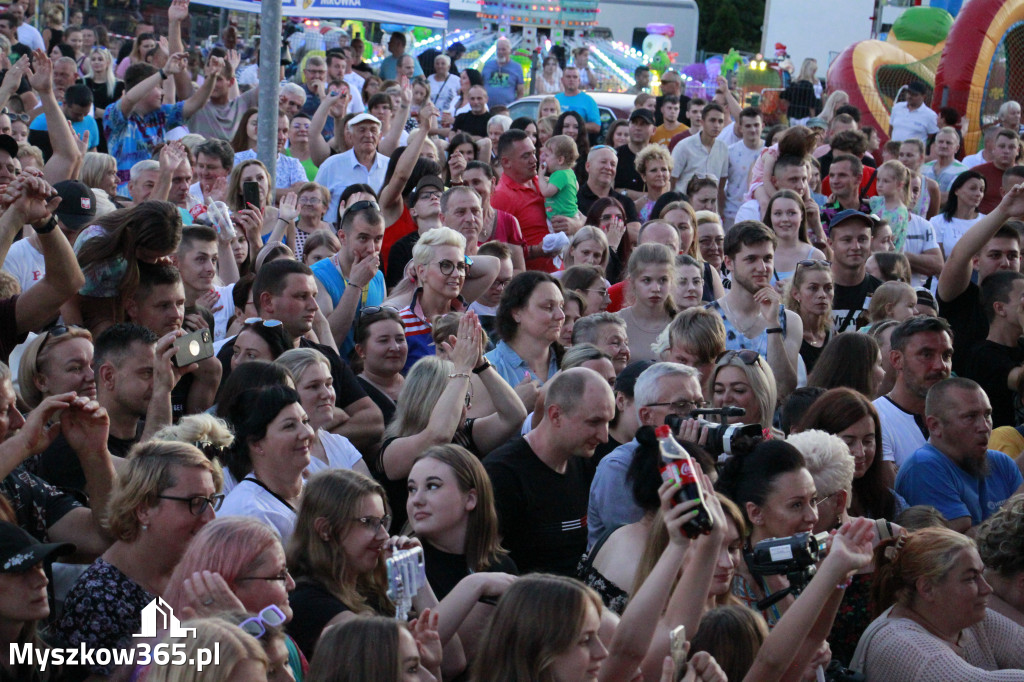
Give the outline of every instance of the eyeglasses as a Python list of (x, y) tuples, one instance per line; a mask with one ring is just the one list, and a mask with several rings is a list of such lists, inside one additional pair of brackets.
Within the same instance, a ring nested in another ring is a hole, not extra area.
[(716, 364), (721, 365), (727, 364), (735, 358), (740, 359), (746, 365), (754, 365), (760, 361), (760, 356), (757, 351), (745, 349), (739, 350), (728, 350), (720, 354), (716, 360)]
[[(469, 263), (465, 262), (456, 262), (446, 259), (444, 259), (438, 262), (439, 269), (443, 275), (451, 275), (457, 268), (460, 276), (465, 277), (471, 264), (471, 260)], [(467, 257), (466, 260), (470, 260)]]
[(428, 191), (417, 194), (416, 201), (424, 199), (430, 200), (442, 197), (442, 192), (438, 191)]
[(322, 205), (323, 203), (322, 199), (318, 197), (303, 197), (297, 202), (301, 205)]
[(817, 496), (813, 498), (811, 502), (812, 506), (817, 507), (819, 506), (827, 500), (839, 494), (843, 490), (838, 490), (830, 494), (822, 497)]
[(189, 511), (195, 516), (200, 516), (204, 514), (208, 507), (212, 507), (214, 512), (219, 511), (226, 495), (218, 493), (208, 497), (198, 495), (190, 497), (184, 497), (160, 495), (155, 496), (159, 499), (165, 499), (187, 503), (189, 507)]
[(607, 287), (603, 289), (583, 289), (583, 291), (590, 293), (596, 293), (603, 297), (607, 297), (609, 296)]
[(508, 286), (512, 279), (497, 279), (492, 283), (491, 288), (495, 289), (499, 289), (503, 290)]
[(267, 320), (257, 317), (251, 317), (244, 320), (244, 325), (256, 325), (258, 324), (266, 328), (270, 328), (282, 326), (283, 322), (273, 319)]
[(690, 414), (693, 410), (702, 408), (705, 404), (702, 402), (696, 402), (688, 400), (681, 400), (683, 401), (649, 403), (645, 406), (649, 407), (662, 406), (667, 406), (671, 407), (673, 412), (680, 414)]
[(797, 262), (796, 269), (802, 266), (807, 267), (811, 267), (817, 265), (827, 267), (831, 267), (831, 262), (827, 260), (817, 259), (805, 259)]
[(372, 516), (359, 517), (352, 520), (362, 525), (364, 529), (376, 535), (378, 528), (383, 528), (386, 534), (390, 529), (392, 518), (389, 514), (382, 517)]
[(247, 619), (241, 622), (238, 627), (250, 635), (257, 639), (261, 638), (267, 631), (267, 626), (274, 627), (278, 627), (284, 624), (287, 618), (283, 611), (277, 605), (269, 605), (263, 609), (255, 616)]
[(277, 581), (286, 582), (291, 577), (287, 568), (284, 568), (280, 573), (274, 576), (262, 577), (264, 576), (253, 576), (240, 578), (236, 578), (234, 582), (239, 582), (256, 580), (267, 581)]

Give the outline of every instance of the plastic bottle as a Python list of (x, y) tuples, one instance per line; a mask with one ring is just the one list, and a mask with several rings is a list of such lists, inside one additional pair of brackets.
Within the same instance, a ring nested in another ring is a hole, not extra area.
[(698, 472), (698, 466), (683, 447), (675, 440), (668, 425), (660, 425), (656, 430), (662, 461), (660, 471), (663, 481), (671, 480), (679, 484), (679, 490), (673, 498), (674, 506), (696, 499), (700, 501), (697, 516), (686, 523), (682, 528), (690, 539), (710, 532), (713, 526), (713, 520), (707, 508), (703, 489)]

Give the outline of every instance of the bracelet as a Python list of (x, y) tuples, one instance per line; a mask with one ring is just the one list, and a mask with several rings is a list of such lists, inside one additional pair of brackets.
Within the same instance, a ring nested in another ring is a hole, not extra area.
[(163, 68), (162, 68), (158, 70), (158, 74), (159, 74), (162, 81), (167, 79), (168, 77)]
[(456, 372), (447, 375), (447, 378), (450, 379), (462, 377), (469, 379), (471, 374), (460, 372)]
[(782, 327), (774, 327), (776, 328), (772, 328), (766, 329), (766, 333), (769, 334), (773, 334), (777, 333), (780, 334), (784, 331)]
[(481, 374), (493, 366), (488, 359), (484, 358), (482, 363), (477, 367), (476, 367), (471, 371), (475, 374)]
[(51, 215), (50, 219), (41, 227), (37, 227), (33, 224), (33, 228), (38, 235), (47, 234), (51, 232), (56, 228), (58, 224), (58, 220), (56, 215)]

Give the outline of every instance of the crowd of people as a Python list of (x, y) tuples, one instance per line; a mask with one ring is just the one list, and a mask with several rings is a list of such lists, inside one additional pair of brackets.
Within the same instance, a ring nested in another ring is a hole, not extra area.
[[(402, 32), (390, 35), (387, 58), (371, 67), (360, 35), (282, 72), (273, 176), (257, 151), (259, 81), (232, 26), (206, 51), (185, 44), (189, 0), (173, 0), (158, 26), (145, 25), (120, 48), (104, 28), (47, 7), (45, 38), (26, 21), (27, 2), (0, 7), (0, 465), (0, 679), (563, 682), (641, 680), (1024, 680), (1024, 264), (1024, 147), (1019, 103), (1006, 101), (978, 151), (964, 148), (962, 112), (929, 109), (924, 82), (909, 83), (886, 131), (863, 127), (845, 92), (822, 92), (810, 59), (787, 93), (789, 119), (766, 128), (763, 113), (740, 102), (724, 76), (709, 99), (685, 96), (678, 71), (664, 71), (655, 97), (646, 66), (636, 70), (635, 109), (605, 129), (591, 94), (600, 82), (586, 48), (550, 50), (532, 88), (545, 95), (534, 118), (507, 115), (527, 83), (505, 37), (480, 71), (466, 66), (461, 44), (413, 55)], [(679, 484), (662, 481), (658, 427), (668, 423), (697, 467), (704, 500), (683, 500)], [(163, 646), (188, 660), (216, 647), (219, 663), (201, 673), (142, 653)], [(155, 608), (171, 609), (186, 631), (143, 628)], [(60, 659), (66, 651), (134, 651), (135, 659)], [(691, 521), (706, 515), (708, 531), (691, 538)]]

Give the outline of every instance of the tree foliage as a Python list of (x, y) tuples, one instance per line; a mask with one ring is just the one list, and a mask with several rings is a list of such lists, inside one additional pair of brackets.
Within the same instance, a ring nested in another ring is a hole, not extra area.
[(759, 51), (761, 46), (761, 34), (766, 0), (696, 0), (700, 10), (698, 49), (713, 53), (725, 53), (731, 48), (752, 53)]

